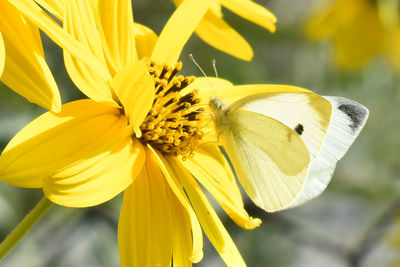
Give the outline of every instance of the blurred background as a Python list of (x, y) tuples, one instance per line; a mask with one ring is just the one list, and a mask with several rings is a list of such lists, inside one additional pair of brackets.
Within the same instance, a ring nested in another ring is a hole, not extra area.
[[(271, 10), (278, 17), (277, 30), (274, 35), (226, 10), (222, 10), (226, 21), (241, 33), (253, 47), (255, 56), (252, 62), (246, 62), (236, 59), (210, 47), (195, 36), (191, 38), (180, 58), (184, 63), (183, 74), (201, 76), (200, 72), (187, 57), (191, 52), (207, 74), (214, 76), (211, 60), (216, 59), (219, 76), (238, 84), (275, 83), (300, 86), (324, 95), (342, 96), (358, 101), (370, 109), (370, 116), (366, 126), (345, 157), (339, 162), (331, 183), (322, 195), (300, 207), (268, 215), (246, 200), (246, 207), (250, 214), (263, 220), (263, 224), (255, 230), (247, 231), (236, 226), (222, 211), (211, 197), (213, 204), (249, 266), (296, 267), (321, 266), (336, 267), (359, 266), (400, 266), (400, 189), (399, 185), (400, 169), (400, 93), (399, 74), (387, 58), (379, 54), (372, 56), (358, 68), (343, 69), (335, 58), (334, 42), (330, 38), (314, 43), (305, 34), (304, 25), (315, 5), (330, 0), (261, 0), (255, 1)], [(100, 206), (86, 209), (71, 209), (54, 205), (40, 222), (6, 258), (1, 265), (6, 267), (31, 266), (37, 267), (98, 266), (119, 266), (116, 230), (122, 197), (118, 197)], [(44, 111), (0, 84), (0, 152), (15, 133)], [(1, 241), (34, 206), (42, 196), (41, 190), (21, 189), (0, 182), (0, 239)], [(147, 25), (158, 34), (175, 8), (172, 1), (158, 0), (134, 0), (133, 4), (135, 21)], [(84, 97), (73, 85), (64, 69), (61, 50), (44, 37), (46, 57), (61, 90), (63, 103)], [(209, 243), (205, 241), (205, 256), (202, 262), (195, 266), (225, 266), (222, 261)], [(377, 1), (361, 0), (374, 6)], [(367, 33), (375, 28), (369, 27)]]

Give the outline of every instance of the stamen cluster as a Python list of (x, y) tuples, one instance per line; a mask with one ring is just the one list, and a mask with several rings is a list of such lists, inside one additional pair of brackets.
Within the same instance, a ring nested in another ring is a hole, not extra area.
[(201, 140), (204, 134), (201, 130), (204, 121), (203, 109), (199, 107), (198, 91), (194, 90), (183, 95), (181, 91), (196, 79), (193, 76), (185, 77), (181, 75), (175, 75), (182, 69), (182, 63), (178, 62), (173, 68), (165, 65), (160, 65), (153, 62), (148, 62), (148, 71), (154, 80), (156, 95), (151, 109), (141, 126), (142, 136), (140, 139), (143, 143), (148, 143), (164, 154), (177, 155), (192, 156), (194, 150), (198, 149)]

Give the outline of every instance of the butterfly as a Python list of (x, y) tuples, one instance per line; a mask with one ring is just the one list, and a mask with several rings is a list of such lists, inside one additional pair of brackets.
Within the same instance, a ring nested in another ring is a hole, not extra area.
[(367, 108), (356, 102), (342, 97), (326, 96), (321, 96), (310, 91), (273, 90), (269, 92), (254, 94), (240, 99), (227, 106), (219, 98), (212, 98), (209, 103), (211, 109), (214, 114), (215, 123), (220, 143), (224, 148), (233, 165), (239, 180), (250, 199), (258, 206), (268, 212), (272, 212), (297, 206), (321, 194), (326, 188), (332, 177), (337, 161), (341, 159), (365, 125), (369, 112)]

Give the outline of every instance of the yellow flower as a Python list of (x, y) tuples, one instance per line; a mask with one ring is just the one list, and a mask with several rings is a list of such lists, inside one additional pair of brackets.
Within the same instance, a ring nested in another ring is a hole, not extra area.
[[(90, 99), (76, 101), (63, 105), (60, 113), (48, 112), (36, 119), (19, 132), (9, 143), (0, 157), (0, 176), (3, 181), (17, 186), (43, 189), (45, 195), (53, 202), (70, 207), (86, 207), (103, 203), (125, 190), (119, 225), (119, 247), (122, 266), (172, 266), (187, 266), (202, 259), (203, 230), (228, 266), (245, 266), (244, 262), (232, 240), (200, 187), (198, 181), (212, 194), (226, 212), (237, 224), (246, 229), (256, 228), (262, 221), (250, 217), (244, 209), (241, 194), (228, 163), (216, 144), (207, 143), (215, 138), (213, 129), (208, 124), (211, 120), (203, 109), (198, 96), (202, 89), (202, 83), (197, 83), (194, 90), (190, 85), (195, 78), (176, 75), (183, 65), (176, 62), (183, 47), (208, 8), (208, 0), (186, 0), (173, 14), (158, 38), (148, 28), (133, 23), (130, 1), (100, 1), (96, 5), (89, 1), (71, 0), (66, 2), (63, 20), (65, 32), (54, 28), (48, 34), (64, 48), (65, 61), (68, 72), (75, 83)], [(62, 43), (67, 31), (89, 49), (100, 66), (91, 66), (88, 59), (80, 58), (81, 54), (73, 49), (70, 42)], [(37, 22), (43, 22), (42, 10), (30, 8), (28, 13)], [(226, 86), (229, 82), (219, 79), (216, 86)], [(96, 70), (107, 69), (107, 75), (100, 75)]]
[[(212, 46), (229, 54), (244, 60), (251, 60), (253, 56), (253, 51), (251, 47), (243, 37), (224, 21), (221, 9), (222, 6), (242, 17), (272, 32), (275, 32), (276, 17), (268, 10), (250, 0), (212, 0), (212, 4), (196, 29), (196, 34), (206, 42)], [(179, 6), (184, 0), (174, 0), (175, 5)]]
[(4, 69), (5, 59), (5, 52), (4, 43), (1, 32), (0, 33), (0, 78), (2, 74)]
[(362, 67), (379, 54), (384, 54), (395, 69), (400, 70), (400, 21), (398, 17), (398, 7), (397, 1), (359, 0), (336, 0), (316, 6), (306, 22), (305, 26), (306, 32), (310, 39), (317, 41), (324, 40), (328, 40), (332, 41), (334, 50), (334, 59), (339, 68), (346, 70), (355, 70)]
[(393, 256), (389, 265), (387, 266), (394, 267), (400, 266), (400, 261), (399, 252), (398, 254), (400, 247), (400, 214), (397, 212), (395, 216), (394, 221), (392, 224), (391, 229), (388, 230), (384, 237), (384, 241), (389, 248), (391, 251), (392, 249)]
[(61, 100), (57, 85), (47, 65), (45, 60), (40, 36), (38, 28), (28, 20), (13, 6), (6, 0), (0, 0), (0, 80), (17, 93), (24, 97), (28, 100), (50, 110), (56, 111), (60, 111), (61, 107)]

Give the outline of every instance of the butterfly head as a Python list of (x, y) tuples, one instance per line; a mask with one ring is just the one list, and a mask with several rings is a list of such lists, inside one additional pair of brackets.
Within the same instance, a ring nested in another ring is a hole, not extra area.
[(210, 97), (209, 107), (213, 115), (213, 119), (218, 136), (222, 134), (228, 129), (230, 129), (230, 123), (228, 118), (229, 110), (225, 104), (218, 98), (216, 98)]
[(209, 104), (211, 111), (214, 111), (212, 112), (217, 113), (219, 111), (224, 110), (225, 107), (222, 101), (217, 97), (211, 97), (210, 100)]

